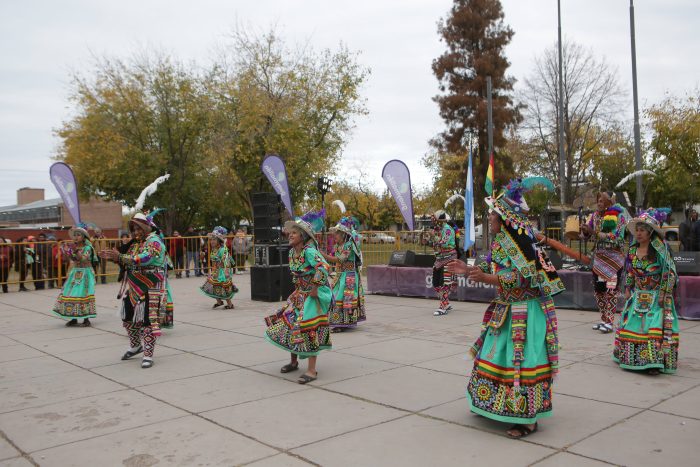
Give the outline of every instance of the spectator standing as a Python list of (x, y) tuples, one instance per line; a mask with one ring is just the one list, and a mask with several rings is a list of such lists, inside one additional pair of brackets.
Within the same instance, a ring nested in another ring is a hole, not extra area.
[(185, 244), (185, 240), (178, 231), (174, 231), (168, 242), (168, 250), (174, 262), (175, 276), (177, 278), (181, 278), (184, 266)]
[(200, 249), (201, 271), (203, 276), (209, 273), (209, 254), (210, 246), (208, 241), (203, 241), (202, 238), (205, 238), (209, 233), (205, 231), (199, 231), (200, 240)]
[(26, 262), (31, 271), (35, 290), (42, 290), (46, 287), (43, 280), (41, 259), (36, 249), (37, 245), (35, 236), (30, 236), (26, 239), (29, 243), (25, 249), (26, 255)]
[[(132, 238), (130, 233), (123, 233), (120, 237), (120, 241), (119, 245), (117, 249), (120, 254), (126, 254), (129, 250), (133, 242)], [(120, 283), (123, 281), (125, 273), (125, 266), (120, 264), (119, 269), (118, 282)]]
[(679, 238), (681, 246), (681, 251), (695, 251), (696, 249), (695, 245), (696, 235), (694, 231), (695, 224), (697, 224), (698, 214), (696, 210), (692, 208), (690, 208), (685, 211), (686, 216), (684, 221), (679, 226)]
[(0, 236), (0, 283), (3, 293), (8, 293), (9, 272), (13, 262), (13, 247), (8, 243), (12, 242), (8, 239), (4, 239)]
[(232, 248), (237, 268), (237, 272), (241, 272), (245, 271), (245, 267), (251, 247), (249, 238), (241, 228), (239, 228), (232, 240)]
[(189, 268), (191, 261), (194, 265), (193, 267), (195, 276), (199, 277), (203, 275), (200, 270), (200, 245), (201, 241), (192, 227), (189, 227), (186, 233), (186, 237), (185, 241), (186, 245), (186, 256), (185, 271), (186, 277), (189, 277)]
[(19, 275), (19, 291), (28, 291), (25, 285), (26, 279), (27, 268), (26, 251), (26, 237), (20, 237), (17, 241), (14, 252), (15, 264), (14, 263), (15, 270)]
[(41, 271), (43, 277), (47, 279), (48, 288), (54, 288), (54, 279), (52, 255), (52, 245), (44, 233), (40, 233), (37, 238), (37, 243), (35, 249), (39, 264), (39, 268)]
[[(95, 228), (92, 243), (95, 251), (100, 251), (105, 250), (110, 248), (105, 236), (100, 228)], [(99, 266), (99, 279), (101, 284), (106, 284), (106, 267), (107, 261), (103, 258), (98, 258), (93, 266), (96, 276), (98, 275), (98, 264)]]

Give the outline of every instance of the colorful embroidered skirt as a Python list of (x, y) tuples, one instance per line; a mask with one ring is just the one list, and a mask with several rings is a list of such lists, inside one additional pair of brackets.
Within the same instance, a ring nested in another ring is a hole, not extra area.
[(509, 311), (501, 326), (496, 332), (490, 330), (486, 333), (483, 344), (474, 361), (474, 366), (468, 385), (466, 394), (470, 404), (471, 411), (485, 417), (499, 421), (518, 424), (526, 424), (535, 423), (538, 419), (552, 416), (552, 370), (548, 357), (546, 345), (546, 333), (547, 319), (539, 298), (523, 302), (512, 303), (513, 307), (520, 306), (527, 310), (527, 324), (524, 348), (524, 357), (520, 371), (520, 390), (516, 394), (514, 390), (513, 342), (511, 331), (511, 312)]
[(662, 345), (664, 337), (663, 329), (664, 309), (658, 305), (657, 291), (645, 291), (639, 290), (627, 302), (620, 318), (620, 325), (616, 332), (615, 345), (613, 352), (613, 359), (621, 368), (631, 370), (644, 370), (656, 368), (669, 375), (677, 371), (679, 340), (679, 331), (678, 318), (675, 308), (672, 304), (672, 340), (666, 348)]
[(96, 312), (94, 292), (95, 286), (95, 278), (94, 271), (90, 268), (72, 268), (70, 271), (62, 290), (52, 310), (53, 314), (67, 320), (83, 318), (92, 318), (96, 317)]
[(318, 298), (310, 297), (296, 291), (289, 297), (286, 304), (278, 314), (279, 318), (266, 329), (266, 339), (274, 345), (303, 358), (318, 355), (321, 350), (326, 350), (332, 347), (328, 317), (329, 310), (332, 311), (333, 304), (330, 288), (326, 286), (318, 287)]
[(355, 271), (343, 271), (339, 275), (333, 288), (333, 293), (335, 301), (335, 306), (329, 317), (330, 327), (355, 327), (358, 323), (366, 320), (364, 294), (361, 279)]
[(211, 275), (207, 277), (205, 283), (200, 288), (201, 292), (208, 297), (220, 300), (225, 300), (232, 299), (237, 291), (232, 282), (231, 278), (226, 279), (225, 275), (221, 275), (215, 278)]

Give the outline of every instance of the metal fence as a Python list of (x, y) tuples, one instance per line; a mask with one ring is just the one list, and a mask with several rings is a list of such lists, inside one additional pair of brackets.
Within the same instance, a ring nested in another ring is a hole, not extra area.
[[(70, 266), (69, 260), (62, 252), (61, 244), (68, 241), (31, 241), (7, 243), (0, 240), (0, 286), (4, 292), (32, 290), (42, 290), (48, 288), (62, 287)], [(165, 243), (173, 263), (172, 276), (176, 278), (193, 275), (202, 276), (207, 274), (210, 266), (209, 245), (206, 236), (193, 237), (165, 237)], [(250, 266), (253, 242), (253, 236), (229, 236), (227, 243), (234, 259), (236, 272), (240, 273)], [(117, 281), (120, 269), (117, 264), (99, 258), (93, 265), (97, 284)], [(130, 239), (99, 238), (91, 240), (96, 251), (118, 248)]]
[[(63, 241), (24, 242), (2, 243), (0, 238), (0, 285), (4, 291), (28, 290), (61, 287), (70, 267), (68, 258), (64, 257), (60, 245)], [(360, 231), (364, 273), (367, 266), (378, 264), (388, 264), (392, 252), (399, 250), (411, 250), (422, 253), (432, 253), (432, 248), (421, 241), (422, 231)], [(181, 237), (165, 237), (165, 243), (172, 261), (171, 278), (207, 275), (210, 265), (207, 236)], [(235, 261), (235, 273), (242, 273), (254, 263), (253, 252), (254, 239), (252, 235), (240, 236), (232, 235), (227, 238), (227, 244)], [(100, 259), (94, 266), (98, 284), (117, 281), (119, 273), (119, 265)], [(113, 248), (119, 248), (123, 243), (122, 239), (106, 238), (92, 240), (96, 251)], [(333, 245), (333, 233), (326, 233), (318, 237), (323, 251), (331, 252)], [(586, 254), (591, 252), (592, 242), (567, 241), (569, 246)], [(559, 239), (560, 229), (547, 229), (547, 235)]]

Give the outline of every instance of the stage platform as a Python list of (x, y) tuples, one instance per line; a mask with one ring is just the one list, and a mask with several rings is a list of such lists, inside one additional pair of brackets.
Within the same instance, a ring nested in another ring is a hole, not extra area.
[[(367, 268), (367, 284), (366, 293), (372, 294), (434, 298), (435, 293), (432, 287), (432, 268), (402, 267), (383, 265), (372, 265)], [(560, 270), (558, 272), (566, 287), (566, 291), (554, 297), (557, 307), (573, 309), (596, 310), (590, 271)], [(684, 319), (700, 320), (700, 276), (680, 276), (680, 282), (676, 292), (676, 306), (680, 317)], [(479, 302), (489, 302), (495, 295), (495, 288), (489, 285), (472, 282), (461, 276), (458, 281), (458, 286), (451, 296), (451, 300)]]

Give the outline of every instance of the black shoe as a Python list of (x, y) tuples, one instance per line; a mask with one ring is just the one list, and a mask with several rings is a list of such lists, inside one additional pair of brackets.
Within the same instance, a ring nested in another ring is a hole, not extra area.
[(65, 326), (67, 327), (71, 327), (78, 326), (78, 324), (77, 319), (71, 319), (70, 321), (66, 322)]
[(143, 347), (139, 346), (137, 350), (132, 352), (133, 351), (129, 350), (125, 352), (121, 359), (122, 360), (127, 360), (138, 354), (142, 353), (143, 351)]
[(22, 287), (18, 290), (21, 292), (27, 292), (30, 290), (25, 287)]
[(86, 318), (81, 325), (83, 327), (91, 327), (91, 323), (89, 319)]

